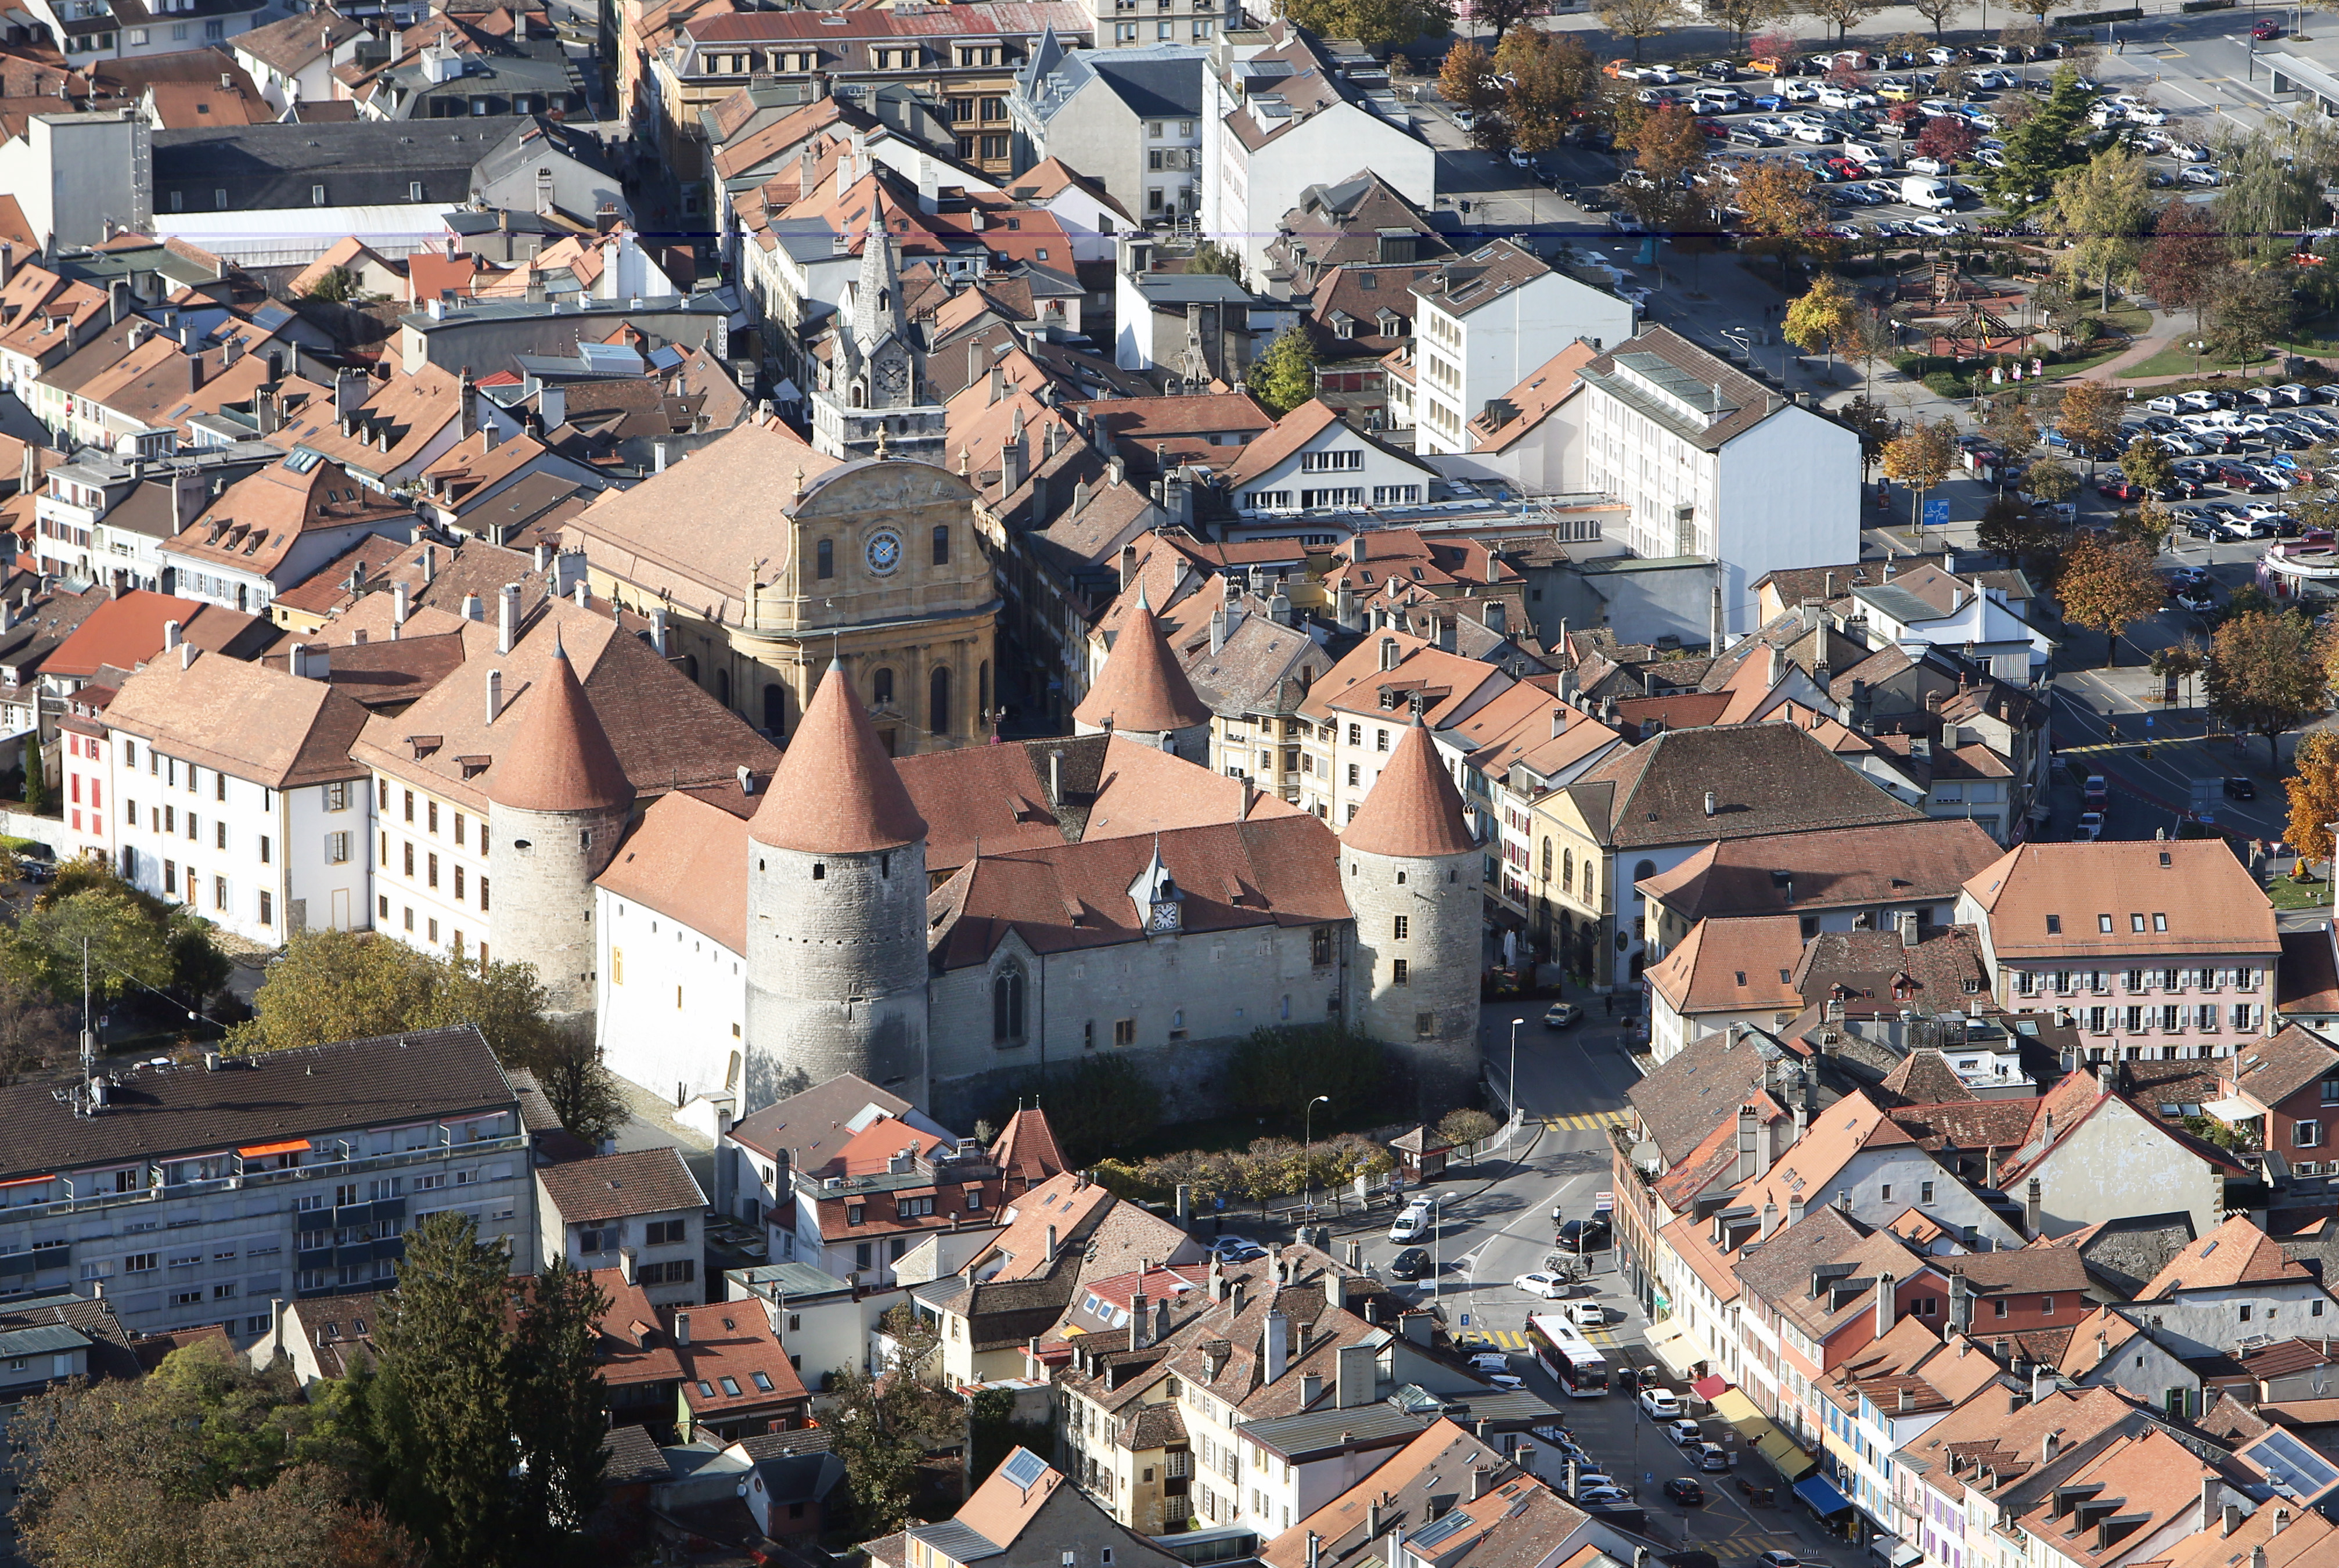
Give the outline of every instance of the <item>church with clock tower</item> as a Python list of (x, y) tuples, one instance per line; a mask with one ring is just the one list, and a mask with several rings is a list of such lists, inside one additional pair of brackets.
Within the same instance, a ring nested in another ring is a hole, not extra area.
[(935, 399), (924, 372), (925, 361), (902, 303), (900, 281), (892, 246), (876, 217), (864, 238), (860, 269), (836, 327), (826, 341), (817, 385), (811, 394), (814, 446), (825, 455), (848, 459), (883, 456), (940, 463), (944, 447), (945, 409)]

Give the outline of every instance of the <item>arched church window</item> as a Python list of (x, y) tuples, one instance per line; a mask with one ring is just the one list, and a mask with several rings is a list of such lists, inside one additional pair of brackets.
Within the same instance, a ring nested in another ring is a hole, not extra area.
[(1010, 963), (993, 978), (993, 1043), (1003, 1044), (1021, 1042), (1024, 1034), (1024, 998), (1025, 978), (1021, 967)]
[(780, 683), (766, 683), (763, 689), (763, 727), (775, 738), (784, 737), (785, 731), (785, 689)]
[(731, 702), (731, 679), (727, 670), (718, 668), (715, 673), (715, 693), (719, 703), (727, 708)]
[(894, 700), (894, 672), (889, 668), (880, 668), (873, 674), (873, 704), (879, 706), (891, 705)]
[(934, 525), (932, 534), (932, 563), (936, 566), (949, 565), (951, 551), (949, 525)]
[(831, 579), (834, 575), (834, 540), (821, 539), (815, 544), (815, 575), (818, 579)]
[(951, 676), (948, 666), (940, 666), (933, 671), (930, 680), (930, 707), (929, 723), (930, 732), (936, 735), (948, 735), (951, 731)]

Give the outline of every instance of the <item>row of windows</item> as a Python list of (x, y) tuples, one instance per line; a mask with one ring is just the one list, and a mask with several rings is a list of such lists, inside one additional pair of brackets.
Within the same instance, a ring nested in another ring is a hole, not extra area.
[[(2124, 989), (2130, 992), (2193, 990), (2214, 991), (2229, 987), (2243, 991), (2255, 991), (2262, 982), (2265, 971), (2247, 967), (2226, 968), (2130, 969), (2124, 971)], [(2100, 993), (2110, 989), (2112, 971), (2011, 971), (2016, 994), (2032, 997), (2048, 990), (2059, 994), (2068, 994), (2078, 989)]]
[[(440, 857), (434, 852), (419, 853), (414, 841), (402, 842), (402, 873), (410, 881), (417, 878), (419, 865), (425, 886), (435, 890), (441, 886)], [(452, 896), (458, 903), (466, 901), (469, 869), (458, 862), (450, 864)], [(482, 913), (489, 912), (490, 878), (484, 873), (476, 876), (479, 906)], [(390, 865), (390, 840), (386, 832), (380, 834), (381, 867), (386, 871)], [(583, 834), (589, 836), (589, 830), (580, 830)]]
[[(438, 834), (440, 830), (439, 802), (425, 797), (422, 802), (422, 824), (429, 834)], [(402, 792), (402, 821), (410, 824), (417, 823), (418, 794), (410, 788)], [(468, 827), (467, 814), (459, 811), (451, 813), (453, 842), (459, 846), (466, 846)], [(378, 807), (386, 817), (391, 806), (391, 788), (387, 778), (378, 780)], [(487, 824), (482, 821), (479, 833), (479, 853), (483, 855), (489, 852)], [(346, 789), (346, 785), (328, 785), (328, 789)]]

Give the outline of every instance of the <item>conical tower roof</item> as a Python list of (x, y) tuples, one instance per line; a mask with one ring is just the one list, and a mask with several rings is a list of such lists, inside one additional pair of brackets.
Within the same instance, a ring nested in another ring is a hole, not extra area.
[(750, 836), (760, 844), (804, 853), (864, 853), (898, 848), (924, 839), (928, 830), (838, 662), (832, 661), (768, 785), (767, 797), (750, 823)]
[(630, 804), (636, 796), (596, 712), (586, 696), (555, 627), (551, 655), (526, 696), (526, 709), (509, 745), (501, 748), (488, 780), (489, 799), (498, 805), (534, 811), (587, 811)]
[(1478, 847), (1456, 787), (1436, 756), (1427, 731), (1417, 716), (1405, 733), (1357, 813), (1339, 836), (1343, 846), (1371, 853), (1410, 858), (1434, 857), (1473, 851)]
[(1140, 585), (1135, 604), (1094, 685), (1075, 710), (1074, 718), (1081, 723), (1126, 733), (1152, 733), (1182, 729), (1209, 722), (1210, 715), (1166, 646)]

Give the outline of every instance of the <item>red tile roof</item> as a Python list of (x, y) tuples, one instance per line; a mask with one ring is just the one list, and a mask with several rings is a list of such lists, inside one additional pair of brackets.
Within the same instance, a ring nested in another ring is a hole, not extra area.
[(750, 823), (750, 836), (758, 843), (806, 853), (864, 853), (896, 848), (923, 840), (928, 832), (839, 663), (832, 662), (774, 775), (767, 800)]
[(1359, 810), (1340, 835), (1343, 847), (1377, 854), (1410, 858), (1425, 858), (1475, 851), (1478, 843), (1469, 826), (1457, 789), (1436, 755), (1426, 730), (1417, 718), (1407, 728)]

